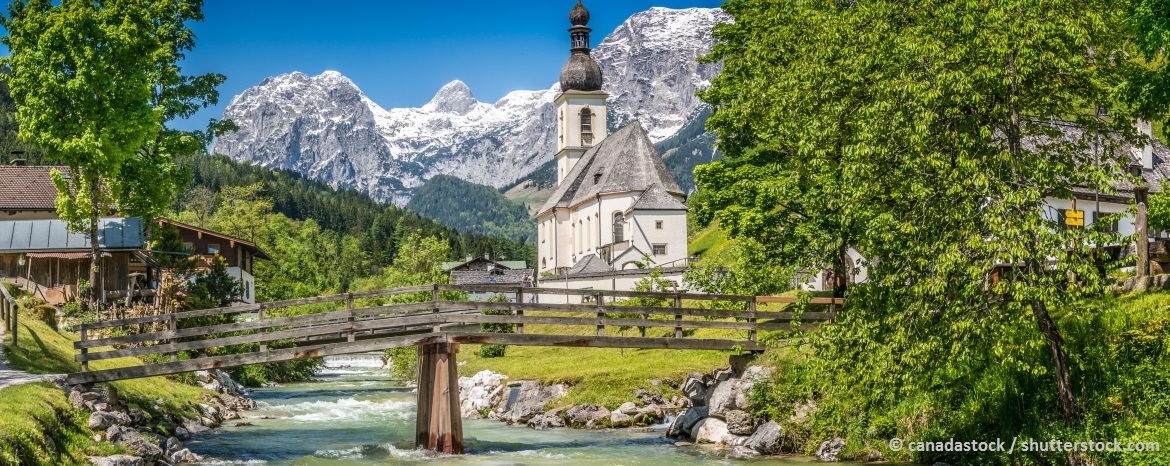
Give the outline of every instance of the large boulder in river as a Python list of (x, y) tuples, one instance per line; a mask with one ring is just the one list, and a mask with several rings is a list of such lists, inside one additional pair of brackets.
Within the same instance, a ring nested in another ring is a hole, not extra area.
[(589, 428), (598, 427), (604, 427), (599, 424), (610, 419), (611, 412), (606, 408), (602, 406), (594, 404), (585, 404), (572, 407), (566, 413), (566, 421), (568, 425), (575, 427), (585, 427)]
[(509, 384), (508, 393), (504, 396), (503, 405), (499, 418), (511, 424), (525, 424), (533, 418), (541, 414), (548, 403), (557, 398), (564, 396), (568, 389), (563, 385), (557, 385), (545, 386), (533, 381), (525, 381)]
[(726, 422), (721, 419), (713, 417), (709, 417), (700, 421), (693, 426), (691, 432), (691, 437), (694, 442), (700, 443), (722, 444), (725, 437), (729, 435), (727, 428)]
[(666, 432), (667, 438), (672, 438), (689, 437), (691, 431), (693, 426), (708, 415), (708, 408), (705, 406), (699, 406), (688, 409), (676, 417)]
[(769, 421), (757, 429), (748, 439), (745, 446), (761, 453), (769, 455), (781, 453), (784, 440), (784, 431), (782, 426), (774, 421)]
[(740, 379), (734, 378), (730, 378), (717, 384), (710, 392), (705, 403), (709, 408), (710, 416), (724, 416), (726, 412), (737, 409), (736, 398), (739, 383)]
[(483, 370), (470, 377), (460, 377), (459, 382), (461, 416), (466, 419), (478, 419), (484, 417), (484, 413), (489, 411), (500, 402), (501, 395), (504, 390), (504, 381), (508, 376), (487, 370)]
[(612, 411), (610, 418), (610, 426), (616, 428), (628, 427), (632, 424), (633, 420), (630, 416), (620, 411)]

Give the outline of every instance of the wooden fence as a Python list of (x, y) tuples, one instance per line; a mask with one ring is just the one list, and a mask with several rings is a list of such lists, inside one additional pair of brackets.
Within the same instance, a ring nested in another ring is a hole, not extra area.
[[(694, 349), (762, 351), (764, 347), (757, 340), (757, 331), (792, 329), (797, 316), (787, 311), (768, 311), (757, 308), (760, 303), (797, 303), (800, 298), (536, 288), (495, 285), (428, 285), (390, 290), (344, 294), (83, 324), (73, 328), (82, 337), (75, 344), (83, 373), (70, 375), (70, 383), (88, 383), (369, 351), (441, 341), (474, 344), (674, 349)], [(89, 361), (147, 355), (169, 356), (170, 362), (89, 372)], [(800, 327), (811, 328), (814, 322), (832, 321), (842, 299), (812, 298), (807, 302), (827, 306), (827, 310), (799, 315)], [(205, 356), (179, 361), (178, 353), (255, 343), (257, 350), (216, 357)], [(272, 310), (324, 303), (344, 303), (346, 309), (300, 315), (270, 316)], [(704, 339), (685, 336), (687, 329), (718, 329), (742, 331), (743, 339)], [(607, 334), (607, 327), (672, 329), (666, 337), (639, 337)], [(515, 302), (491, 302), (444, 298), (444, 294), (462, 296), (466, 293), (494, 293), (514, 296)], [(255, 319), (184, 328), (180, 322), (253, 313)], [(590, 329), (572, 334), (525, 333), (525, 325), (554, 325)], [(684, 301), (719, 301), (738, 304), (739, 310), (684, 307)], [(418, 301), (357, 308), (355, 301), (395, 298)], [(616, 301), (623, 298), (665, 300), (667, 306), (630, 306)], [(480, 331), (480, 324), (512, 324), (515, 333), (488, 333)], [(542, 303), (558, 296), (576, 296), (593, 300), (585, 304)], [(118, 329), (110, 336), (95, 338), (95, 330)], [(268, 349), (274, 342), (297, 345), (289, 348)], [(483, 314), (487, 311), (510, 311), (510, 315)]]

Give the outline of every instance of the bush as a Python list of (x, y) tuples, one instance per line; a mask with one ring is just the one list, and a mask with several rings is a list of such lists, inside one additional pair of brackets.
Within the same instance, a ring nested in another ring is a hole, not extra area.
[(392, 376), (407, 380), (416, 380), (418, 375), (418, 351), (416, 347), (410, 346), (406, 347), (393, 348), (386, 350), (384, 354), (390, 361), (390, 372)]
[(476, 351), (476, 355), (483, 358), (493, 358), (504, 357), (506, 352), (506, 345), (486, 344), (488, 345), (481, 345), (478, 351)]

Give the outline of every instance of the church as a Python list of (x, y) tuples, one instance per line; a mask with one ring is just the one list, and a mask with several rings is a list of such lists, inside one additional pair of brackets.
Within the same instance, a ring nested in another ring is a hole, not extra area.
[(684, 193), (671, 174), (641, 124), (637, 120), (609, 135), (607, 129), (607, 94), (603, 89), (603, 72), (591, 55), (588, 10), (579, 1), (570, 13), (571, 55), (560, 73), (561, 93), (555, 101), (558, 118), (558, 151), (556, 155), (557, 184), (554, 193), (535, 215), (538, 226), (538, 270), (543, 275), (571, 275), (658, 267), (682, 267), (687, 257), (687, 210)]

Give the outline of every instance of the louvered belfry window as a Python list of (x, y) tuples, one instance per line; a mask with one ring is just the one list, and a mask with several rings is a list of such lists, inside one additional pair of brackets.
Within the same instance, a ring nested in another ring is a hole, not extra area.
[(581, 112), (581, 134), (582, 144), (586, 146), (591, 146), (593, 142), (592, 125), (592, 120), (593, 114), (589, 108), (584, 108)]

